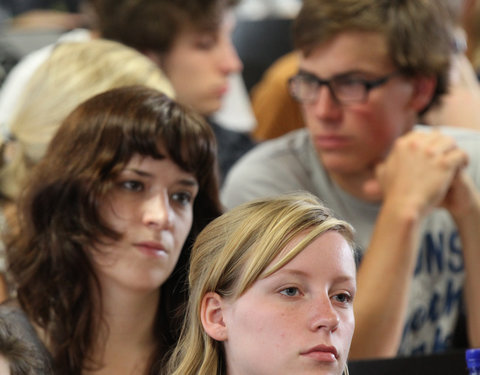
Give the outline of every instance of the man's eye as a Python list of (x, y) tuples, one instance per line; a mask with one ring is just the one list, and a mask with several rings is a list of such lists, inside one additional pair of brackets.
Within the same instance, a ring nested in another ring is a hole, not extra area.
[(315, 77), (306, 75), (302, 75), (301, 77), (300, 75), (300, 81), (304, 84), (312, 86), (317, 86), (318, 84), (317, 80)]
[(294, 287), (289, 287), (280, 291), (280, 294), (282, 294), (286, 296), (292, 297), (294, 296), (298, 296), (299, 294), (300, 293), (298, 288)]
[(364, 84), (364, 80), (357, 77), (343, 77), (341, 78), (336, 80), (335, 83), (337, 86), (342, 87), (358, 86), (362, 86)]
[(132, 180), (128, 180), (121, 183), (121, 185), (125, 190), (136, 191), (142, 191), (144, 188), (144, 186), (142, 182)]

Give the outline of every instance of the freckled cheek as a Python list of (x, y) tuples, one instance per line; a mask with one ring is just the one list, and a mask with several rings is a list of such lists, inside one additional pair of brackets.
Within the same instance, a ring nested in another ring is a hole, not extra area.
[(281, 313), (276, 321), (272, 325), (277, 333), (279, 339), (278, 343), (278, 347), (282, 346), (282, 344), (286, 342), (290, 342), (293, 338), (292, 333), (299, 332), (295, 327), (295, 323), (294, 322), (298, 321), (298, 317), (292, 316), (292, 314), (286, 313)]
[(295, 314), (283, 312), (275, 314), (268, 310), (264, 315), (253, 318), (252, 323), (253, 324), (252, 331), (257, 333), (265, 338), (266, 344), (273, 345), (279, 348), (284, 347), (286, 343), (291, 342), (295, 334), (298, 334), (300, 328), (295, 324), (298, 322), (298, 318)]

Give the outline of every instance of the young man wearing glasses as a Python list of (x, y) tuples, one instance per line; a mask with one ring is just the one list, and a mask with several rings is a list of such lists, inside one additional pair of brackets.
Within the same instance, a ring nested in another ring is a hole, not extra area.
[[(317, 195), (338, 215), (352, 223), (356, 229), (359, 252), (358, 292), (355, 301), (356, 329), (350, 353), (352, 358), (385, 357), (445, 351), (452, 347), (456, 322), (464, 311), (467, 317), (467, 330), (470, 346), (480, 346), (480, 223), (480, 133), (463, 129), (441, 128), (436, 130), (414, 124), (419, 115), (437, 103), (446, 91), (450, 49), (450, 28), (444, 10), (437, 0), (305, 0), (294, 26), (294, 41), (301, 55), (298, 74), (289, 81), (291, 93), (301, 104), (307, 128), (258, 146), (235, 166), (225, 181), (222, 199), (228, 208), (253, 198), (305, 189)], [(304, 291), (303, 298), (321, 291)]]

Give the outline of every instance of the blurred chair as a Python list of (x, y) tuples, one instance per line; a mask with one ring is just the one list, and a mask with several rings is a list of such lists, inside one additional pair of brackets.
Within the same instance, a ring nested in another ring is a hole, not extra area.
[(266, 18), (259, 20), (239, 20), (232, 36), (233, 42), (237, 50), (238, 54), (244, 65), (242, 75), (248, 92), (259, 81), (264, 72), (276, 59), (292, 50), (293, 46), (291, 35), (291, 27), (292, 19), (288, 18)]
[(466, 367), (465, 358), (465, 351), (464, 349), (435, 354), (393, 358), (383, 359), (376, 359), (356, 360), (348, 362), (349, 371), (350, 375), (370, 375), (374, 374), (389, 375), (421, 374), (422, 375), (468, 375), (468, 371)]

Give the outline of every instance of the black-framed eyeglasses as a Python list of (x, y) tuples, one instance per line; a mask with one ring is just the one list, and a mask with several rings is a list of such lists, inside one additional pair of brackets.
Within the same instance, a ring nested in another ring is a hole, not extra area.
[(349, 73), (335, 76), (327, 80), (322, 79), (310, 73), (300, 71), (300, 72), (288, 80), (290, 92), (294, 99), (302, 103), (311, 103), (317, 100), (319, 90), (321, 86), (326, 85), (329, 89), (332, 96), (339, 104), (352, 104), (365, 102), (371, 90), (384, 84), (391, 78), (401, 73), (396, 71), (384, 76), (371, 80), (359, 77), (357, 73)]

